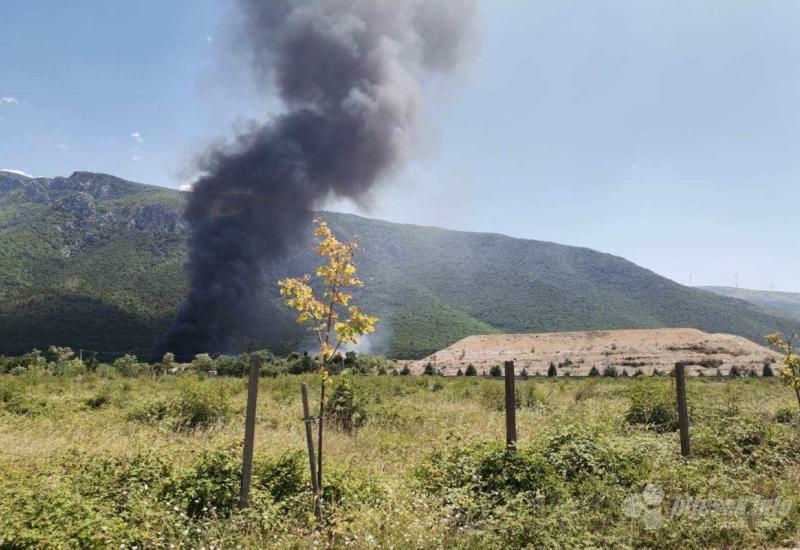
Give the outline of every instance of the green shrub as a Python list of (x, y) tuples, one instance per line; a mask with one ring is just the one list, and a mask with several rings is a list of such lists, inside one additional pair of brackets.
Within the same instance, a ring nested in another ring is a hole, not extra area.
[(331, 394), (325, 405), (324, 413), (328, 422), (346, 431), (351, 432), (365, 424), (368, 417), (363, 398), (359, 393), (352, 380), (352, 374), (346, 372), (339, 376)]
[(170, 407), (168, 402), (163, 399), (152, 399), (134, 406), (127, 416), (128, 420), (145, 424), (153, 424), (158, 423), (166, 419), (170, 413)]
[(597, 385), (598, 387), (598, 381), (583, 381), (578, 388), (575, 393), (575, 401), (579, 402), (593, 398), (597, 396), (598, 392)]
[(774, 416), (775, 421), (782, 424), (790, 424), (800, 417), (800, 414), (798, 414), (798, 408), (793, 405), (787, 405), (779, 408), (775, 411)]
[(547, 374), (548, 377), (557, 377), (558, 375), (557, 369), (554, 363), (552, 362), (551, 362), (548, 369)]
[(626, 415), (626, 421), (631, 424), (636, 424), (652, 426), (657, 432), (665, 432), (678, 430), (678, 419), (676, 399), (668, 387), (663, 384), (639, 379), (628, 393), (631, 403)]
[(501, 367), (499, 365), (495, 365), (490, 368), (489, 375), (491, 377), (502, 377), (503, 375)]
[(601, 374), (600, 373), (596, 366), (592, 366), (588, 374), (588, 376), (593, 377), (597, 377)]
[(547, 440), (545, 448), (545, 457), (563, 479), (569, 482), (583, 481), (589, 479), (602, 479), (623, 486), (628, 486), (633, 483), (643, 462), (638, 456), (619, 453), (607, 444), (598, 434), (584, 428), (576, 427), (569, 427)]
[(86, 399), (84, 403), (88, 408), (93, 409), (97, 409), (101, 408), (110, 403), (111, 399), (109, 393), (106, 391), (104, 391)]
[(219, 384), (203, 383), (192, 381), (187, 381), (177, 399), (169, 404), (169, 415), (173, 418), (175, 428), (179, 430), (191, 430), (207, 428), (216, 423), (227, 420), (231, 412), (227, 394), (223, 386)]
[(616, 367), (612, 365), (609, 365), (604, 368), (603, 372), (603, 376), (606, 377), (617, 378), (618, 374)]
[[(481, 405), (488, 410), (499, 411), (505, 410), (505, 386), (499, 382), (487, 381), (480, 385), (478, 392), (478, 400)], [(516, 408), (520, 408), (521, 400), (520, 392), (516, 392), (515, 397)]]
[(150, 374), (150, 369), (149, 365), (139, 363), (136, 357), (128, 354), (118, 358), (113, 362), (112, 366), (124, 377), (135, 377)]
[(526, 407), (541, 407), (549, 405), (551, 401), (551, 395), (530, 381), (524, 385), (521, 389), (523, 393), (522, 405)]
[(305, 455), (299, 451), (285, 454), (275, 459), (269, 460), (258, 460), (254, 462), (253, 472), (256, 485), (269, 492), (276, 503), (302, 493), (308, 490), (308, 484), (304, 478), (306, 463)]
[(435, 451), (415, 471), (415, 477), (423, 490), (441, 498), (449, 505), (463, 509), (471, 515), (480, 517), (491, 513), (493, 507), (521, 497), (529, 497), (531, 503), (555, 500), (560, 493), (554, 467), (534, 447), (520, 446), (515, 453), (508, 452), (503, 444), (491, 442), (470, 446), (461, 446)]
[(477, 370), (474, 365), (470, 363), (467, 367), (465, 371), (465, 376), (477, 376)]
[(237, 505), (241, 487), (241, 458), (235, 452), (217, 451), (205, 451), (190, 467), (180, 471), (172, 485), (167, 487), (166, 492), (173, 494), (185, 503), (186, 514), (191, 518), (206, 517), (228, 517)]
[(203, 374), (207, 374), (215, 370), (215, 361), (210, 355), (206, 353), (202, 353), (195, 356), (191, 364), (193, 369), (198, 372)]

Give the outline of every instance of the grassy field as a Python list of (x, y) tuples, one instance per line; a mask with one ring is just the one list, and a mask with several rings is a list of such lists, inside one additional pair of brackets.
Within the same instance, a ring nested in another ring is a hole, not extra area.
[[(349, 384), (355, 396), (354, 409), (363, 426), (350, 431), (332, 427), (326, 440), (326, 526), (314, 528), (299, 395), (301, 380), (318, 389), (317, 375), (262, 378), (259, 396), (253, 505), (246, 513), (236, 510), (247, 382), (236, 378), (212, 378), (189, 373), (178, 376), (124, 378), (107, 369), (100, 373), (71, 376), (1, 374), (0, 380), (0, 548), (482, 548), (618, 548), (789, 547), (800, 539), (800, 424), (791, 392), (773, 380), (689, 380), (694, 458), (682, 461), (674, 425), (672, 379), (537, 379), (518, 382), (520, 448), (513, 456), (503, 451), (503, 381), (489, 379), (389, 376), (336, 376), (332, 385)], [(678, 515), (670, 511), (687, 496), (716, 503), (745, 498), (744, 508)], [(783, 506), (767, 511), (755, 500), (778, 498)]]

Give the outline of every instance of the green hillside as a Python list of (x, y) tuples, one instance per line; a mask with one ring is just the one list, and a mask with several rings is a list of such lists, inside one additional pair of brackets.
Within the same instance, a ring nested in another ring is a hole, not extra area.
[(800, 293), (755, 290), (730, 287), (721, 287), (709, 286), (701, 288), (719, 295), (740, 299), (751, 303), (772, 312), (777, 312), (783, 314), (789, 314), (800, 318)]
[[(326, 213), (333, 230), (342, 238), (357, 236), (365, 250), (358, 259), (366, 286), (359, 297), (366, 310), (381, 317), (378, 333), (363, 343), (368, 350), (398, 357), (421, 357), (470, 334), (494, 332), (525, 332), (678, 326), (738, 334), (757, 340), (786, 320), (748, 303), (677, 284), (618, 257), (586, 249), (489, 234), (469, 233), (393, 223), (334, 213)], [(105, 357), (128, 352), (146, 354), (156, 339), (167, 329), (186, 293), (186, 228), (179, 216), (183, 199), (181, 192), (129, 182), (108, 175), (77, 172), (68, 178), (34, 179), (0, 171), (0, 353), (15, 353), (55, 344), (98, 351)], [(268, 271), (261, 294), (253, 297), (259, 315), (243, 321), (243, 328), (230, 350), (267, 345), (279, 353), (306, 346), (307, 332), (294, 324), (288, 311), (280, 305), (274, 283), (279, 277), (310, 271), (315, 260), (310, 244)]]

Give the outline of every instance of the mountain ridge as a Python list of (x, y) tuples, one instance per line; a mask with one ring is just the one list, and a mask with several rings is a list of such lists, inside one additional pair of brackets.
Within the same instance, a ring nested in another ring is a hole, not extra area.
[[(361, 348), (402, 358), (420, 358), (472, 334), (675, 327), (697, 328), (709, 332), (732, 332), (756, 341), (787, 319), (743, 301), (684, 287), (620, 257), (586, 248), (488, 233), (468, 232), (391, 222), (326, 211), (322, 214), (342, 240), (358, 235), (364, 251), (356, 258), (366, 287), (355, 296), (365, 310), (380, 317), (378, 333), (368, 339)], [(0, 247), (8, 252), (0, 262), (0, 353), (16, 353), (53, 344), (118, 353), (126, 351), (144, 355), (169, 326), (186, 294), (187, 227), (181, 216), (186, 192), (131, 182), (105, 174), (78, 171), (66, 178), (29, 178), (0, 171)], [(242, 329), (226, 352), (267, 346), (279, 353), (312, 348), (306, 331), (294, 323), (290, 312), (280, 303), (275, 280), (313, 271), (315, 259), (310, 228), (304, 245), (264, 271), (264, 285), (253, 299), (253, 312), (242, 312)]]

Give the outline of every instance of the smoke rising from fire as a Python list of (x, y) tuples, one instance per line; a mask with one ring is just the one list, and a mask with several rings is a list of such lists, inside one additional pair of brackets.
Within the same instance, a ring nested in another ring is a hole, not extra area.
[(262, 266), (289, 251), (307, 229), (313, 209), (334, 198), (358, 199), (403, 164), (417, 138), (423, 111), (421, 80), (427, 72), (447, 72), (458, 66), (474, 37), (476, 7), (473, 0), (239, 0), (241, 20), (235, 39), (250, 63), (254, 81), (265, 93), (278, 95), (285, 109), (265, 124), (253, 123), (230, 144), (205, 152), (199, 164), (202, 175), (193, 185), (185, 215), (192, 228), (190, 262), (191, 284), (187, 301), (156, 352), (173, 351), (177, 356), (223, 351), (261, 283)]

